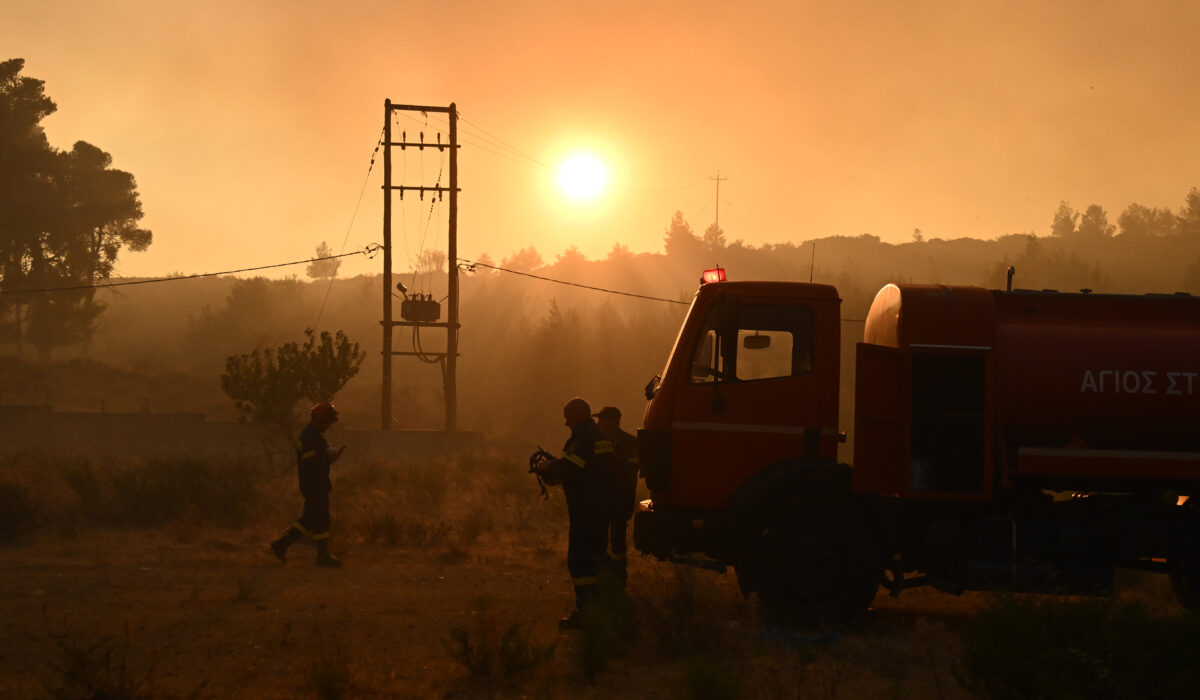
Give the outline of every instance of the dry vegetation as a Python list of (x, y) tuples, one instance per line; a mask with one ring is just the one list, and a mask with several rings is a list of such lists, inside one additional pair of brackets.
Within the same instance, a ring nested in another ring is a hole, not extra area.
[(542, 502), (517, 456), (490, 452), (426, 460), (348, 464), (334, 475), (335, 551), (347, 560), (347, 568), (332, 571), (312, 566), (310, 550), (298, 545), (283, 566), (266, 553), (264, 544), (292, 519), (299, 504), (291, 468), (247, 459), (241, 463), (133, 462), (99, 464), (25, 454), (0, 460), (1, 612), (7, 629), (0, 642), (0, 697), (42, 697), (591, 697), (769, 698), (904, 697), (1171, 697), (1200, 681), (1189, 656), (1200, 637), (1194, 618), (1180, 615), (1158, 579), (1133, 579), (1115, 601), (1063, 601), (970, 594), (957, 598), (918, 589), (895, 601), (881, 594), (867, 620), (849, 629), (773, 630), (763, 626), (731, 577), (634, 558), (627, 599), (610, 590), (605, 607), (577, 633), (559, 634), (555, 623), (573, 601), (565, 565), (565, 509), (560, 492)]

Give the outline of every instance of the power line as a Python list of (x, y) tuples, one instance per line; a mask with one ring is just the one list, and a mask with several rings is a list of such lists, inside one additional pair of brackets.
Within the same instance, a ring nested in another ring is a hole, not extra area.
[(383, 246), (373, 243), (367, 245), (363, 250), (290, 262), (278, 263), (218, 272), (204, 273), (183, 276), (155, 278), (111, 283), (48, 288), (0, 290), (0, 295), (15, 294), (41, 293), (88, 290), (186, 280), (270, 269), (322, 261), (362, 254), (371, 259)]
[(549, 282), (617, 295), (683, 305), (688, 305), (688, 302), (644, 295), (564, 281), (505, 268), (461, 258), (456, 258), (456, 262), (466, 263), (468, 271), (478, 266)]
[[(384, 137), (385, 130), (381, 129), (379, 137), (372, 153), (367, 171), (357, 200), (339, 253), (344, 253), (367, 185), (378, 153)], [(314, 327), (318, 327), (333, 284), (334, 277), (331, 275)]]

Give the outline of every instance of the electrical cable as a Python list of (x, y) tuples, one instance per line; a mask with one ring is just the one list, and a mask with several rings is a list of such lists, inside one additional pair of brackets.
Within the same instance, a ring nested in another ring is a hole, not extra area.
[[(344, 253), (351, 232), (371, 173), (387, 129), (381, 129), (380, 135), (372, 153), (367, 171), (344, 238), (340, 253)], [(313, 327), (318, 329), (335, 277), (331, 276), (323, 300)]]
[(682, 305), (687, 305), (691, 303), (682, 301), (650, 296), (569, 282), (504, 268), (484, 263), (461, 258), (455, 259), (467, 264), (467, 269), (471, 270), (475, 267), (482, 267), (559, 284), (612, 294)]
[(218, 272), (204, 273), (174, 277), (166, 277), (127, 281), (104, 284), (81, 285), (77, 286), (30, 289), (0, 290), (0, 295), (39, 293), (91, 290), (202, 278), (291, 266), (347, 257), (354, 255), (364, 255), (371, 260), (377, 252), (383, 248), (380, 244), (370, 243), (362, 250), (339, 254), (288, 262), (271, 264)]

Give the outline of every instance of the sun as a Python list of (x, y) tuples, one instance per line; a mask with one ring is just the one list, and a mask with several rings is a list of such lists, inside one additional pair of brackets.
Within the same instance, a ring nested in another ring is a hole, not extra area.
[(581, 152), (573, 154), (564, 159), (558, 168), (556, 178), (558, 186), (567, 197), (578, 202), (587, 202), (596, 199), (605, 189), (609, 180), (609, 171), (604, 162), (593, 154)]

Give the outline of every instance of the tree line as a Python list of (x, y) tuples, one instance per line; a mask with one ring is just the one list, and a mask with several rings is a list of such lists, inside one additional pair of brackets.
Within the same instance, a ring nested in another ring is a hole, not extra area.
[[(1113, 221), (1098, 203), (1077, 210), (1065, 202), (1047, 215), (1046, 228), (987, 240), (933, 238), (918, 230), (904, 243), (886, 243), (873, 234), (816, 237), (796, 223), (790, 242), (753, 245), (712, 223), (698, 234), (681, 211), (670, 216), (662, 228), (629, 236), (596, 261), (572, 247), (548, 259), (531, 246), (463, 271), (459, 376), (460, 426), (519, 439), (558, 434), (560, 405), (570, 396), (583, 395), (597, 405), (617, 405), (636, 426), (645, 382), (661, 369), (702, 270), (720, 263), (732, 278), (834, 283), (843, 299), (843, 371), (852, 372), (853, 343), (861, 337), (861, 321), (876, 291), (889, 281), (1004, 286), (1009, 265), (1020, 288), (1117, 293), (1200, 292), (1200, 190), (1192, 186), (1176, 210), (1129, 203)], [(201, 411), (215, 418), (269, 419), (265, 398), (253, 396), (245, 377), (274, 371), (287, 375), (321, 353), (338, 358), (334, 373), (348, 382), (337, 396), (346, 424), (369, 428), (379, 425), (381, 276), (341, 278), (324, 242), (301, 278), (199, 279), (124, 288), (119, 296), (101, 288), (51, 294), (0, 294), (0, 356), (19, 357), (31, 346), (44, 365), (53, 349), (59, 359), (86, 358), (142, 376), (170, 375), (171, 399), (151, 402), (164, 410)], [(136, 226), (142, 214), (133, 176), (112, 168), (109, 155), (83, 141), (63, 152), (49, 146), (39, 122), (56, 108), (38, 80), (21, 76), (22, 62), (17, 58), (0, 65), (0, 292), (92, 284), (108, 279), (121, 251), (145, 250), (152, 234)], [(442, 426), (441, 367), (398, 357), (393, 364), (396, 427), (435, 428)], [(448, 261), (439, 250), (424, 250), (414, 270), (394, 276), (413, 292), (445, 297)], [(397, 350), (444, 348), (443, 331), (403, 329), (392, 339)], [(21, 370), (0, 368), (6, 403), (42, 399), (39, 389), (21, 379)], [(497, 268), (667, 300), (636, 299), (521, 277)], [(634, 254), (626, 241), (661, 239), (660, 252)], [(62, 397), (57, 405), (94, 411), (92, 399)], [(292, 381), (293, 402), (329, 391), (300, 391)]]

